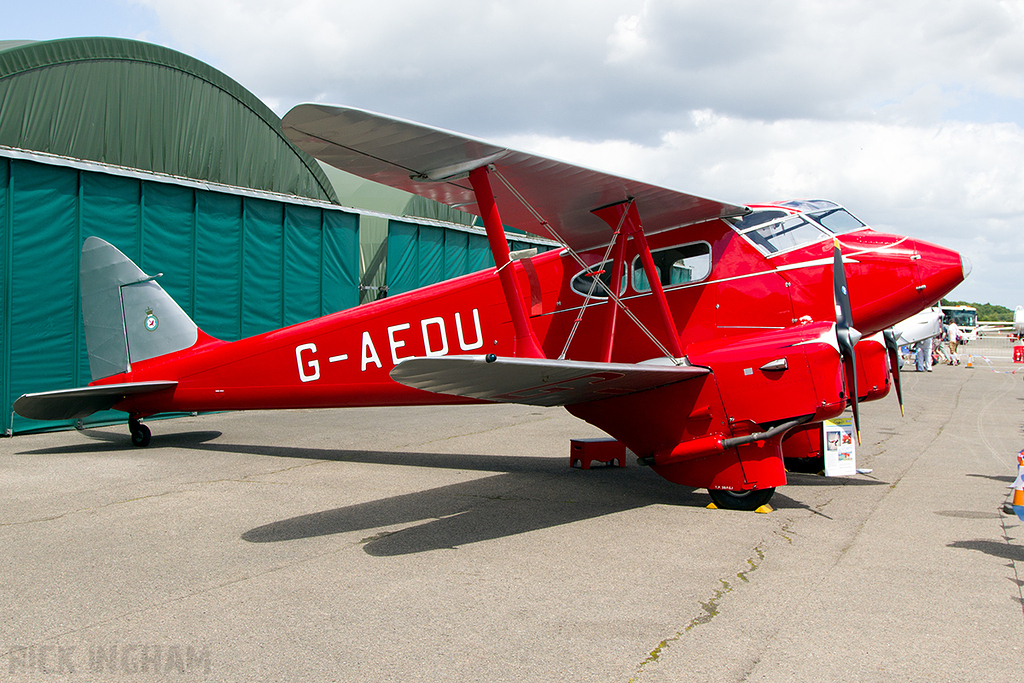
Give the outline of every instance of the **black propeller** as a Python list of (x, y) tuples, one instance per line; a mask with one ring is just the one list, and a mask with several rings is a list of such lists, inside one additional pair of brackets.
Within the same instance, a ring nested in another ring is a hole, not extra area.
[(854, 349), (855, 344), (860, 340), (861, 334), (852, 326), (852, 312), (839, 240), (834, 238), (834, 290), (837, 318), (837, 338), (845, 369), (849, 399), (853, 414), (854, 425), (857, 436), (858, 446), (861, 442), (860, 437), (859, 414), (856, 363)]
[(905, 416), (901, 385), (899, 365), (899, 348), (895, 332), (891, 329), (887, 329), (883, 333), (888, 354), (890, 369), (897, 395), (901, 411), (901, 416)]

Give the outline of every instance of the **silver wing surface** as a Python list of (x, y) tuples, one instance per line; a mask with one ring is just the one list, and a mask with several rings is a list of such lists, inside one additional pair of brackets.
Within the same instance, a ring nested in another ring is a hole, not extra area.
[(543, 406), (563, 406), (633, 393), (708, 374), (708, 368), (689, 366), (611, 363), (542, 359), (484, 356), (446, 356), (442, 357), (410, 358), (401, 361), (390, 372), (392, 379), (407, 386), (437, 393), (501, 402)]
[(27, 418), (39, 420), (59, 420), (83, 418), (96, 412), (109, 409), (127, 396), (172, 389), (178, 385), (177, 381), (151, 381), (129, 383), (100, 385), (28, 394), (24, 394), (15, 401), (13, 408), (20, 415)]
[(557, 239), (555, 232), (573, 249), (583, 250), (609, 243), (613, 229), (590, 212), (595, 209), (635, 198), (647, 235), (716, 218), (743, 215), (747, 208), (692, 195), (507, 148), (448, 131), (354, 108), (304, 103), (287, 112), (281, 124), (284, 132), (297, 146), (321, 161), (353, 174), (478, 214), (475, 196), (465, 175), (471, 170), (491, 163), (551, 226), (548, 230), (502, 183), (492, 183), (504, 224), (538, 235)]

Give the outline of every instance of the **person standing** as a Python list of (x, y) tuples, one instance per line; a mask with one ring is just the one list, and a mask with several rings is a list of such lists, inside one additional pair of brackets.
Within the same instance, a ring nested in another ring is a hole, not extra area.
[(916, 357), (915, 361), (916, 367), (916, 371), (921, 372), (930, 372), (932, 363), (932, 338), (930, 337), (917, 343)]
[(948, 339), (948, 344), (951, 358), (950, 361), (950, 365), (959, 365), (960, 361), (958, 356), (957, 349), (960, 342), (961, 336), (959, 328), (955, 321), (951, 321), (947, 329)]
[(947, 340), (948, 340), (946, 325), (941, 325), (939, 335), (935, 337), (933, 342), (935, 351), (937, 352), (938, 359), (936, 363), (951, 364), (951, 357), (949, 357)]

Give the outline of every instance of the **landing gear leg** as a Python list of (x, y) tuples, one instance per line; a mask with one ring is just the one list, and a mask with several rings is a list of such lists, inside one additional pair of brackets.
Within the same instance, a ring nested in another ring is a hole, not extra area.
[(131, 434), (131, 438), (133, 446), (142, 448), (149, 445), (151, 438), (151, 430), (145, 425), (141, 424), (140, 419), (136, 416), (130, 416), (128, 423)]
[(775, 492), (775, 488), (767, 488), (744, 491), (733, 491), (709, 489), (708, 492), (716, 506), (723, 509), (753, 511), (767, 503)]

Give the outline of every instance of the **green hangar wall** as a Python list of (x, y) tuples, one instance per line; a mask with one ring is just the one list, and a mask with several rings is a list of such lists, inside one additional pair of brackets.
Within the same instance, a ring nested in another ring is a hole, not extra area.
[[(494, 261), (485, 232), (481, 227), (432, 225), (422, 221), (390, 220), (389, 225), (387, 251), (388, 295), (394, 295), (495, 266)], [(513, 251), (534, 248), (541, 252), (558, 247), (554, 242), (522, 234), (511, 236), (507, 233), (509, 248)]]
[[(80, 386), (92, 381), (81, 323), (78, 282), (80, 246), (92, 234), (113, 243), (149, 274), (164, 273), (158, 281), (206, 333), (231, 341), (350, 307), (358, 303), (358, 215), (327, 207), (285, 202), (76, 169), (23, 160), (0, 158), (0, 284), (0, 361), (3, 404), (12, 432), (69, 426), (73, 423), (44, 423), (12, 415), (10, 405), (23, 393)], [(101, 423), (124, 418), (119, 412), (92, 415), (85, 423)]]
[[(25, 420), (13, 414), (11, 404), (22, 393), (80, 386), (91, 380), (81, 321), (78, 274), (80, 248), (90, 234), (112, 242), (150, 274), (165, 273), (158, 281), (209, 335), (232, 340), (357, 305), (359, 271), (358, 214), (340, 209), (333, 186), (315, 160), (300, 152), (282, 135), (278, 117), (237, 82), (191, 57), (154, 45), (127, 40), (88, 38), (34, 43), (0, 43), (0, 405), (7, 433), (71, 425)], [(121, 413), (92, 415), (90, 424), (124, 419)]]

